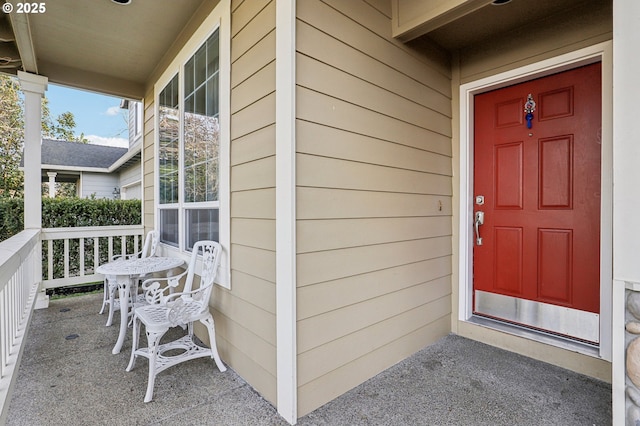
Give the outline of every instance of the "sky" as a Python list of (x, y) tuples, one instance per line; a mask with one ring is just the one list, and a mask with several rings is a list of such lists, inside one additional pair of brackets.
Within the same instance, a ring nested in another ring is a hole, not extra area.
[(52, 119), (67, 111), (73, 113), (76, 123), (75, 133), (79, 136), (82, 132), (90, 143), (122, 147), (128, 147), (127, 111), (119, 108), (121, 98), (107, 96), (85, 91), (49, 84), (45, 95), (48, 99)]

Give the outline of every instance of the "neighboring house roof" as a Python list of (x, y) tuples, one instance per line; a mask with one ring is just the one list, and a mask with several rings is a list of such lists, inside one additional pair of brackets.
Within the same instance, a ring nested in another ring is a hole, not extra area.
[(108, 168), (128, 151), (126, 148), (120, 148), (107, 146), (55, 140), (43, 139), (41, 157), (43, 166), (68, 166), (86, 168)]
[[(122, 148), (74, 142), (47, 139), (43, 139), (41, 147), (41, 160), (43, 169), (74, 170), (88, 170), (106, 172), (111, 172), (132, 160), (139, 160), (140, 149), (130, 151), (126, 148)], [(23, 158), (21, 158), (20, 167), (23, 167)]]

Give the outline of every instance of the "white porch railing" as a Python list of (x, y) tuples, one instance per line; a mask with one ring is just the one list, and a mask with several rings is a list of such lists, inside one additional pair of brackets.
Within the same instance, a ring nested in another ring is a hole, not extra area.
[(5, 423), (12, 390), (16, 378), (20, 360), (24, 346), (23, 340), (30, 321), (40, 279), (40, 247), (39, 230), (26, 230), (0, 243), (0, 425)]
[[(30, 321), (38, 291), (53, 288), (102, 281), (102, 276), (93, 273), (97, 266), (108, 261), (115, 254), (127, 254), (137, 252), (141, 247), (144, 230), (141, 225), (125, 226), (59, 228), (26, 230), (13, 237), (0, 243), (0, 425), (5, 423), (13, 385), (15, 381), (24, 345), (23, 340)], [(42, 277), (42, 271), (46, 271), (46, 275)], [(114, 252), (119, 245), (118, 251)]]
[[(41, 239), (43, 243), (43, 274), (42, 289), (49, 289), (102, 281), (103, 277), (94, 273), (96, 267), (112, 258), (113, 254), (128, 254), (138, 252), (142, 247), (144, 229), (142, 225), (128, 225), (124, 226), (54, 228), (43, 229)], [(119, 246), (119, 250), (114, 253), (115, 246)]]

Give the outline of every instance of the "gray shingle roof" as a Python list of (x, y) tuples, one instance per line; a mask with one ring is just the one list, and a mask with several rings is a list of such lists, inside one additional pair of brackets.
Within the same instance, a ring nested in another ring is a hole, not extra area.
[(67, 166), (93, 168), (108, 168), (128, 151), (126, 148), (121, 148), (73, 142), (43, 139), (41, 149), (41, 159), (43, 166), (47, 165), (52, 166)]

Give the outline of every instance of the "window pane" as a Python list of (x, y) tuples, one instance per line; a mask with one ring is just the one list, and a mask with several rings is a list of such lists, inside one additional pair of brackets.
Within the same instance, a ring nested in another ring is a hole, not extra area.
[(218, 103), (219, 96), (218, 89), (219, 85), (218, 82), (218, 74), (216, 73), (207, 82), (206, 89), (207, 93), (206, 104), (206, 115), (212, 117), (217, 117), (219, 109), (219, 101)]
[(186, 113), (191, 113), (194, 111), (195, 105), (195, 93), (192, 92), (192, 94), (186, 97), (184, 104), (184, 108)]
[(219, 241), (219, 209), (188, 209), (186, 212), (187, 246), (188, 250), (191, 250), (196, 242), (202, 240), (208, 240)]
[(206, 102), (207, 100), (206, 85), (203, 85), (197, 89), (195, 95), (195, 100), (194, 113), (200, 115), (206, 115)]
[(219, 66), (219, 45), (218, 32), (216, 31), (208, 40), (206, 44), (207, 46), (207, 70), (208, 76), (218, 72)]
[(178, 224), (178, 209), (159, 209), (160, 229), (160, 241), (167, 244), (177, 247), (179, 242), (178, 233), (179, 229)]
[(184, 136), (184, 199), (185, 203), (218, 201), (218, 193), (219, 122), (217, 117), (219, 100), (218, 95), (218, 64), (219, 60), (218, 34), (217, 30), (188, 62), (195, 61), (195, 86), (191, 92), (185, 93)]
[(159, 169), (158, 173), (159, 199), (159, 204), (178, 203), (179, 171), (179, 119), (178, 96), (178, 76), (176, 75), (165, 87), (159, 95)]
[(194, 89), (194, 60), (192, 57), (185, 65), (184, 73), (185, 75), (184, 80), (185, 78), (185, 87), (184, 89), (186, 93), (191, 93)]
[(195, 72), (195, 89), (201, 85), (205, 82), (207, 74), (206, 65), (206, 45), (203, 45), (196, 53), (194, 56), (195, 62), (194, 68)]

